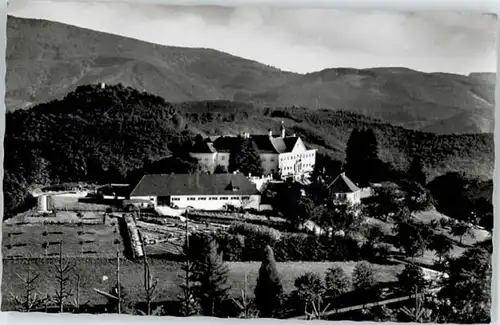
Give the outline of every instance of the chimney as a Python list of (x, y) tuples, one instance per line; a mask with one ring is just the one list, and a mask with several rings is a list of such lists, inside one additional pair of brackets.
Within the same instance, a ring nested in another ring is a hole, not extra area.
[(272, 137), (272, 131), (270, 128), (268, 131), (269, 137)]
[(285, 132), (284, 121), (282, 121), (281, 124), (281, 137), (284, 138), (285, 136)]
[(105, 89), (105, 83), (103, 82), (101, 82), (100, 87), (101, 85), (101, 89)]

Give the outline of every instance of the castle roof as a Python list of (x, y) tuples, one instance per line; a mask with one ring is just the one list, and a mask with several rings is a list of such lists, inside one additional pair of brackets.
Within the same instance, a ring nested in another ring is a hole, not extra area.
[[(248, 135), (249, 139), (252, 141), (255, 148), (259, 153), (282, 153), (291, 152), (299, 139), (297, 136), (288, 136), (284, 137), (259, 134), (260, 135)], [(209, 137), (201, 144), (196, 145), (192, 152), (197, 153), (205, 153), (226, 152), (228, 153), (237, 146), (239, 139), (237, 136), (220, 136), (216, 138)]]

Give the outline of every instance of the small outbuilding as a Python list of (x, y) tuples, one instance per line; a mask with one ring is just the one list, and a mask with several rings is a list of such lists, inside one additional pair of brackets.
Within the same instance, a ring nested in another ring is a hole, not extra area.
[(338, 202), (342, 203), (346, 203), (357, 204), (361, 202), (361, 189), (355, 184), (346, 176), (343, 171), (328, 187), (330, 192)]

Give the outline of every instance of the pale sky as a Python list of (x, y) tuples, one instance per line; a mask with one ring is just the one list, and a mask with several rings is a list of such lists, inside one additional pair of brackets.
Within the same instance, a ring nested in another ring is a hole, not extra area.
[(496, 16), (476, 13), (439, 12), (353, 11), (326, 9), (238, 7), (185, 7), (149, 4), (41, 1), (13, 0), (9, 6), (9, 14), (20, 17), (41, 18), (139, 39), (165, 45), (211, 48), (283, 69), (302, 73), (337, 67), (349, 67), (358, 68), (398, 66), (429, 72), (446, 72), (466, 74), (479, 71), (496, 72)]

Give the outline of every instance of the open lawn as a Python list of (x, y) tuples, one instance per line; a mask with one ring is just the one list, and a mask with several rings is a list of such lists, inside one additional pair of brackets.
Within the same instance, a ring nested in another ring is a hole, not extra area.
[[(3, 254), (4, 258), (30, 258), (57, 257), (59, 254), (59, 242), (63, 240), (63, 256), (70, 257), (111, 257), (116, 256), (117, 251), (123, 252), (124, 248), (118, 227), (118, 225), (113, 226), (100, 224), (101, 225), (85, 225), (81, 226), (73, 225), (51, 224), (37, 224), (15, 225), (4, 224), (2, 228), (3, 236)], [(47, 250), (44, 246), (48, 243)]]
[[(55, 286), (54, 269), (57, 259), (35, 259), (31, 260), (3, 260), (2, 300), (4, 304), (3, 309), (9, 309), (10, 293), (21, 294), (23, 289), (22, 283), (16, 273), (23, 277), (27, 275), (28, 265), (34, 270), (41, 274), (38, 284), (38, 292), (44, 296), (48, 293), (52, 293)], [(104, 298), (94, 292), (94, 288), (109, 290), (116, 280), (116, 259), (94, 258), (82, 258), (80, 259), (71, 259), (76, 263), (75, 274), (80, 274), (81, 284), (81, 301), (90, 301), (94, 304), (105, 303)], [(154, 277), (158, 279), (158, 300), (176, 300), (179, 293), (180, 276), (182, 272), (180, 263), (156, 259), (150, 259), (151, 271)], [(277, 263), (278, 270), (281, 275), (285, 291), (292, 291), (295, 278), (307, 271), (318, 272), (323, 276), (327, 269), (335, 265), (341, 266), (347, 273), (351, 274), (356, 262), (315, 263), (288, 262), (290, 263)], [(236, 296), (240, 295), (243, 288), (245, 273), (247, 274), (249, 292), (252, 296), (260, 266), (259, 262), (241, 263), (230, 262), (229, 267), (229, 282), (232, 287), (232, 294)], [(121, 279), (130, 296), (136, 299), (143, 299), (144, 295), (143, 286), (143, 267), (141, 263), (125, 260), (121, 260)], [(378, 272), (377, 279), (382, 282), (395, 281), (396, 275), (404, 267), (401, 265), (389, 266), (375, 265)], [(103, 277), (108, 277), (104, 281)]]

